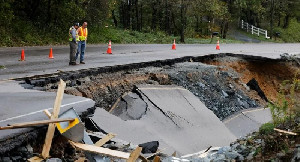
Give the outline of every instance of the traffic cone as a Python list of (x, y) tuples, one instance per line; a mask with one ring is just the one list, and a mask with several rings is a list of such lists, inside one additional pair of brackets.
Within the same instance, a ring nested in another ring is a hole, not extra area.
[(24, 49), (22, 49), (21, 56), (20, 60), (18, 61), (25, 61), (25, 54)]
[(176, 50), (176, 45), (175, 40), (174, 38), (174, 42), (172, 46), (172, 50)]
[(52, 48), (50, 48), (49, 57), (49, 59), (54, 59), (53, 55)]
[(216, 50), (220, 50), (219, 40), (217, 41)]
[(109, 41), (107, 52), (107, 54), (112, 54), (111, 45), (111, 41)]

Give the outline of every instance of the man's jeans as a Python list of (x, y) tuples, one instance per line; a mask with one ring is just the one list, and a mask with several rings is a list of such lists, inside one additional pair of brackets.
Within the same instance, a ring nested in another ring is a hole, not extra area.
[(80, 55), (80, 62), (83, 62), (84, 60), (84, 56), (86, 45), (86, 41), (79, 41), (78, 43), (78, 47), (75, 59), (77, 60), (79, 53)]
[(75, 55), (75, 54), (77, 50), (77, 43), (72, 41), (70, 41), (69, 45), (70, 43), (70, 63), (75, 63), (76, 62)]

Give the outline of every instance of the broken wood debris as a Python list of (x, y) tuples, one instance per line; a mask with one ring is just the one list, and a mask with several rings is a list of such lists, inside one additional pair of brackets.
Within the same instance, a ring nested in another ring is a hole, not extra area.
[[(60, 109), (61, 104), (63, 97), (64, 90), (66, 86), (66, 83), (62, 80), (60, 80), (60, 82), (58, 86), (57, 94), (52, 115), (51, 114), (51, 119), (57, 119)], [(49, 152), (51, 147), (52, 141), (54, 135), (55, 129), (55, 124), (49, 124), (48, 129), (46, 136), (44, 146), (43, 144), (42, 157), (45, 159), (49, 157)]]
[(18, 123), (14, 124), (4, 127), (0, 127), (0, 130), (10, 129), (23, 128), (29, 127), (42, 125), (54, 123), (65, 122), (70, 122), (76, 120), (72, 118), (67, 118), (65, 119), (53, 119), (49, 120), (35, 121), (30, 122)]
[(95, 146), (101, 147), (102, 146), (107, 142), (116, 136), (116, 134), (110, 133), (107, 134), (107, 135), (95, 143)]
[(44, 159), (40, 157), (36, 156), (33, 157), (29, 158), (31, 159), (27, 159), (28, 162), (40, 162), (44, 161)]
[(275, 128), (273, 129), (278, 132), (287, 134), (297, 136), (299, 134), (291, 132), (283, 130), (282, 130)]
[(145, 158), (148, 159), (152, 157), (157, 155), (158, 154), (159, 154), (167, 148), (162, 148), (164, 149), (159, 150), (155, 153), (154, 153), (151, 155)]
[(113, 157), (124, 159), (125, 159), (129, 162), (133, 162), (138, 158), (140, 154), (142, 149), (141, 147), (138, 147), (131, 153), (132, 154), (119, 151), (112, 150), (107, 148), (99, 147), (97, 146), (84, 144), (71, 141), (69, 141), (73, 146), (82, 150), (91, 152), (108, 156)]

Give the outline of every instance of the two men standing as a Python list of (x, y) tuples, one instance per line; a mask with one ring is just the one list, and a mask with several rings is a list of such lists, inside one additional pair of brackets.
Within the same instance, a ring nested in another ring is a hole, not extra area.
[(79, 27), (79, 23), (75, 23), (69, 30), (69, 34), (70, 50), (70, 60), (69, 65), (76, 65), (76, 61), (78, 57), (79, 54), (80, 56), (80, 62), (81, 64), (85, 64), (84, 59), (84, 55), (86, 46), (86, 42), (88, 33), (87, 28), (87, 22), (84, 22), (82, 26), (83, 27)]

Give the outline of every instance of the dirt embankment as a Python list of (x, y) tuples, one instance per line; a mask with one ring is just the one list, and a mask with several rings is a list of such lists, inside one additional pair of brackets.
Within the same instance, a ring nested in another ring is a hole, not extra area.
[(226, 57), (218, 58), (210, 60), (204, 62), (208, 64), (219, 66), (221, 71), (229, 71), (233, 70), (239, 73), (240, 78), (241, 82), (245, 83), (245, 84), (249, 82), (252, 78), (256, 79), (260, 87), (270, 101), (276, 101), (278, 93), (280, 86), (284, 80), (292, 80), (296, 74), (300, 72), (299, 66), (292, 62), (270, 60), (252, 61), (248, 59), (247, 60), (243, 59), (239, 59), (232, 57)]

